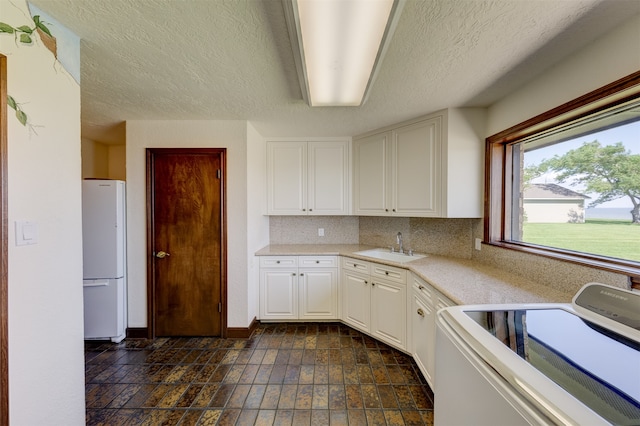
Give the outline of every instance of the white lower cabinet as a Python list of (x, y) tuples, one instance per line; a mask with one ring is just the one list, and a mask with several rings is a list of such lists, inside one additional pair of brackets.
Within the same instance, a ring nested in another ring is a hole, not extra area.
[(261, 319), (276, 319), (285, 320), (298, 318), (298, 305), (297, 301), (298, 293), (298, 285), (297, 268), (292, 269), (288, 268), (280, 270), (261, 270), (260, 301), (260, 313)]
[(413, 274), (411, 276), (411, 310), (408, 318), (410, 322), (411, 330), (411, 354), (430, 386), (434, 389), (435, 363), (436, 312), (445, 307), (455, 305), (451, 301), (437, 291), (423, 280)]
[(372, 263), (350, 258), (343, 258), (342, 269), (342, 289), (343, 321), (352, 326), (375, 337), (382, 341), (400, 349), (406, 349), (406, 270), (380, 264)]
[(259, 311), (261, 320), (305, 320), (338, 319), (338, 279), (337, 256), (267, 256), (260, 259), (260, 302)]
[(299, 307), (298, 318), (307, 320), (318, 319), (338, 319), (337, 307), (338, 291), (337, 268), (311, 269), (301, 268), (299, 271), (299, 296), (298, 294)]

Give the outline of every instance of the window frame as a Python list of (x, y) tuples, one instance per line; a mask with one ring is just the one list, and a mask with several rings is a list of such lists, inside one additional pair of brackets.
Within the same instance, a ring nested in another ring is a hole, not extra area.
[(484, 243), (508, 249), (534, 254), (583, 265), (607, 271), (628, 275), (632, 287), (640, 289), (640, 267), (637, 262), (609, 258), (593, 254), (575, 252), (563, 249), (547, 247), (524, 242), (505, 241), (505, 235), (510, 235), (510, 222), (513, 197), (513, 189), (511, 183), (513, 150), (517, 143), (536, 134), (583, 118), (635, 99), (640, 99), (640, 70), (600, 88), (486, 138), (485, 155)]

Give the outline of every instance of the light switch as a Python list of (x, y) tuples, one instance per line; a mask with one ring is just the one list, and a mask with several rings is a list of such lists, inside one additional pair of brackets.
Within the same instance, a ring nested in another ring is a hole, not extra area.
[(323, 237), (325, 235), (324, 232), (324, 228), (318, 228), (318, 236)]
[(38, 226), (37, 222), (22, 220), (24, 221), (15, 221), (16, 246), (25, 245), (30, 245), (38, 243)]

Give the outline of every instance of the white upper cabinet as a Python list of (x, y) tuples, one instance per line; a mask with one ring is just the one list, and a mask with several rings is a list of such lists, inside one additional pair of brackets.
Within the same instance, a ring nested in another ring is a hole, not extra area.
[(348, 215), (350, 203), (349, 190), (349, 141), (328, 141), (306, 142), (270, 141), (267, 145), (267, 169), (268, 215)]
[(481, 217), (483, 193), (484, 109), (465, 108), (447, 110), (375, 131), (354, 139), (354, 177), (354, 215), (380, 216), (389, 215), (409, 217)]

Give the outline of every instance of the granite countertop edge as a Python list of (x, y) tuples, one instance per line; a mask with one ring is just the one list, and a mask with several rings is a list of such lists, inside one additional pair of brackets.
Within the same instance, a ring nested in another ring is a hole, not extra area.
[(269, 245), (257, 251), (255, 256), (282, 256), (286, 255), (297, 256), (314, 255), (321, 256), (344, 256), (405, 269), (414, 273), (456, 304), (462, 305), (477, 304), (530, 303), (569, 303), (573, 295), (536, 282), (521, 276), (473, 260), (428, 254), (427, 257), (404, 263), (366, 257), (354, 253), (376, 247), (356, 244), (289, 244), (285, 245)]

